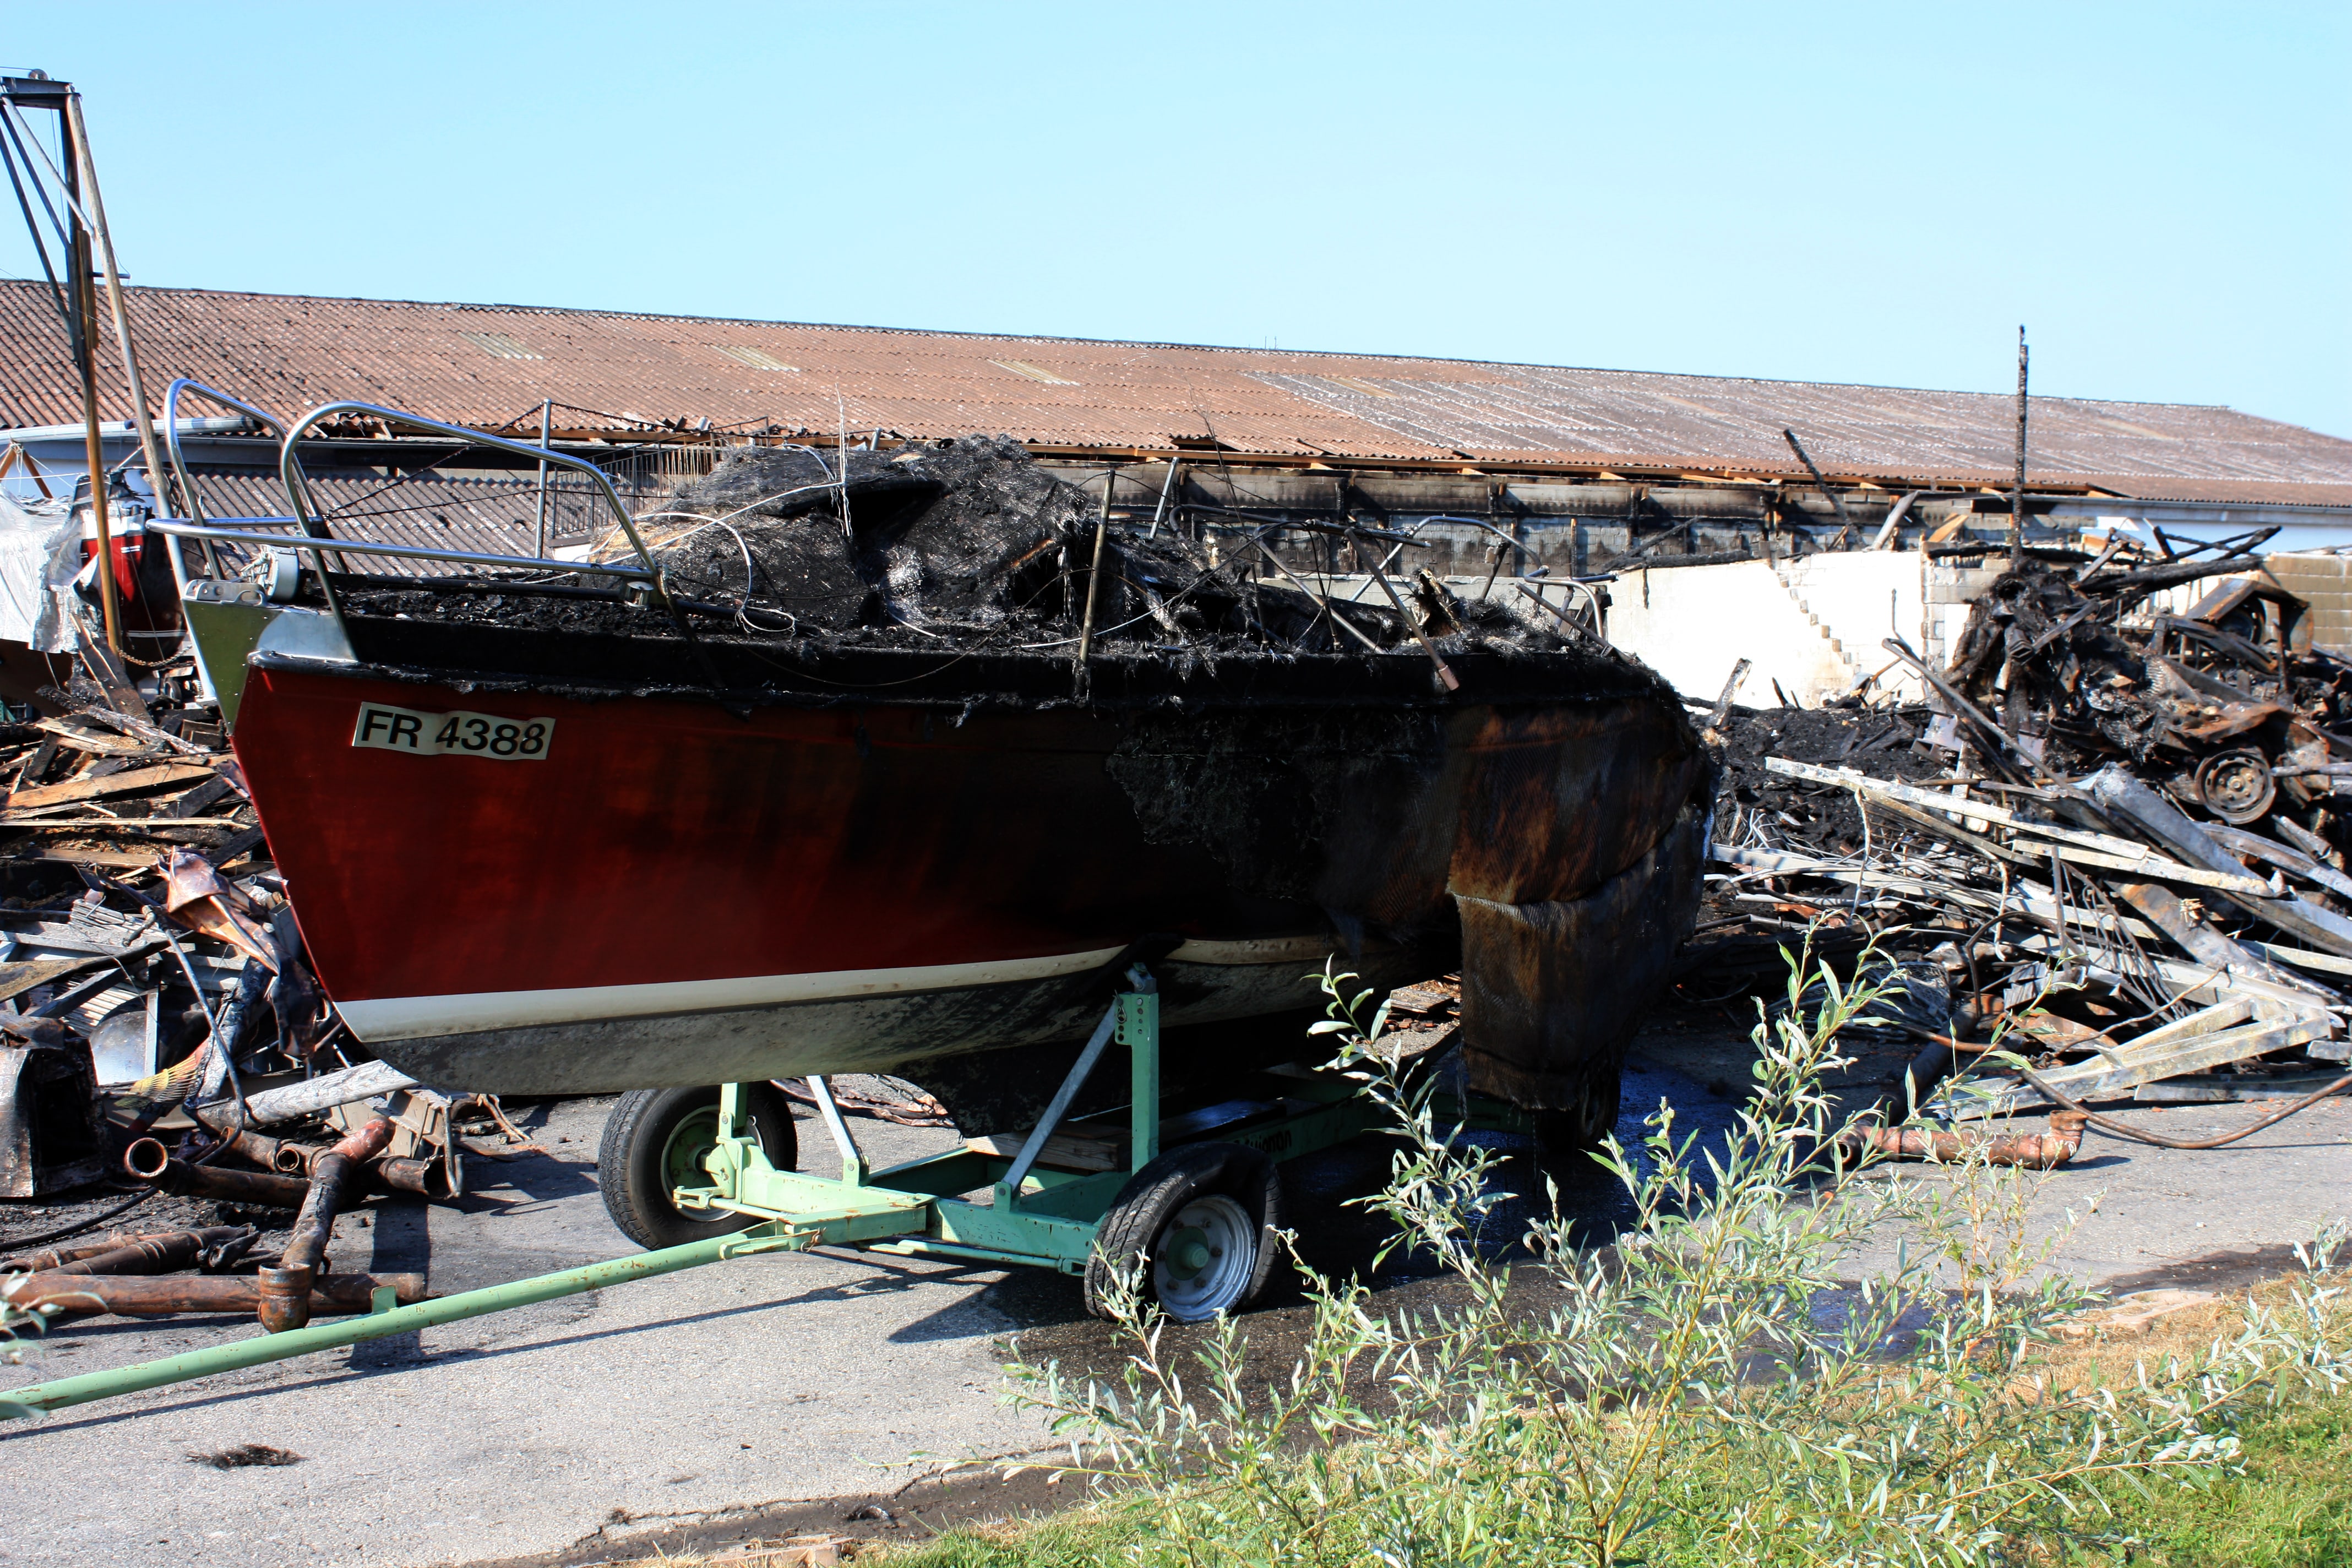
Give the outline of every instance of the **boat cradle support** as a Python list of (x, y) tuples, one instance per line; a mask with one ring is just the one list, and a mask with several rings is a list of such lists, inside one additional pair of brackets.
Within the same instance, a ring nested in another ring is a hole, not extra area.
[[(1140, 965), (1133, 970), (1030, 1134), (1011, 1154), (967, 1146), (871, 1172), (822, 1078), (808, 1080), (818, 1111), (841, 1155), (840, 1175), (831, 1179), (773, 1169), (752, 1131), (741, 1086), (722, 1087), (718, 1142), (707, 1160), (712, 1185), (677, 1189), (674, 1199), (682, 1210), (730, 1210), (823, 1245), (905, 1255), (1041, 1267), (1076, 1275), (1085, 1270), (1100, 1222), (1130, 1178), (1172, 1144), (1209, 1139), (1256, 1148), (1280, 1162), (1344, 1142), (1370, 1127), (1376, 1113), (1346, 1079), (1315, 1073), (1283, 1079), (1279, 1099), (1230, 1101), (1170, 1118), (1162, 1100), (1159, 998), (1154, 979)], [(1130, 1070), (1122, 1163), (1104, 1170), (1072, 1170), (1040, 1162), (1081, 1089), (1112, 1043), (1126, 1047)]]

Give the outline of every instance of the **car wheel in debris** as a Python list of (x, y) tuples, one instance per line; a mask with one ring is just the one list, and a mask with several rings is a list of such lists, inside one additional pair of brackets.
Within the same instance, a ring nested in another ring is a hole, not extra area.
[[(750, 1217), (720, 1210), (707, 1214), (678, 1209), (670, 1196), (675, 1186), (708, 1184), (702, 1160), (717, 1141), (719, 1090), (715, 1086), (629, 1091), (622, 1096), (608, 1116), (599, 1152), (598, 1174), (604, 1204), (614, 1224), (627, 1237), (650, 1249), (677, 1246), (746, 1228), (754, 1222)], [(751, 1123), (771, 1163), (788, 1172), (797, 1166), (797, 1133), (787, 1104), (781, 1095), (763, 1084), (748, 1088)]]
[(1145, 1294), (1176, 1322), (1198, 1321), (1246, 1306), (1264, 1292), (1282, 1251), (1274, 1233), (1282, 1224), (1280, 1178), (1273, 1161), (1261, 1152), (1235, 1143), (1213, 1142), (1176, 1148), (1150, 1162), (1127, 1183), (1102, 1218), (1084, 1283), (1088, 1310), (1108, 1317), (1117, 1274), (1133, 1267), (1139, 1255), (1147, 1260), (1141, 1280)]

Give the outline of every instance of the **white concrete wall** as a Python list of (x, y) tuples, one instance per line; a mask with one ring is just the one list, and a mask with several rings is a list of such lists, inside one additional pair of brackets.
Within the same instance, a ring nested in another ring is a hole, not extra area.
[(1862, 675), (1875, 676), (1873, 696), (1896, 695), (1906, 700), (1916, 700), (1924, 694), (1924, 681), (1884, 645), (1889, 637), (1898, 637), (1933, 660), (1923, 646), (1929, 628), (1930, 564), (1916, 552), (1870, 550), (1805, 557), (1787, 565), (1782, 574), (1790, 590), (1838, 647), (1849, 674), (1843, 691)]
[(1713, 700), (1739, 658), (1754, 664), (1735, 699), (1748, 705), (1772, 705), (1774, 682), (1809, 707), (1853, 684), (1853, 675), (1836, 643), (1770, 563), (1756, 562), (1626, 572), (1611, 586), (1610, 640), (1654, 668), (1687, 698)]
[[(1751, 705), (1773, 702), (1772, 681), (1808, 706), (1850, 690), (1863, 676), (1876, 675), (1874, 694), (1918, 699), (1923, 683), (1882, 644), (1897, 635), (1933, 661), (1942, 616), (1957, 611), (1950, 628), (1955, 637), (1966, 614), (1962, 573), (1930, 565), (1910, 552), (1830, 552), (1773, 566), (1757, 562), (1627, 573), (1612, 586), (1612, 641), (1651, 664), (1689, 697), (1713, 697), (1738, 658), (1755, 662), (1738, 699)], [(1949, 595), (1950, 605), (1930, 602)]]

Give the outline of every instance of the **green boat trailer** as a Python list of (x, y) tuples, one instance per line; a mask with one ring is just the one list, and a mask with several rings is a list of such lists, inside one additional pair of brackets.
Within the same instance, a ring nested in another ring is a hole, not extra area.
[[(400, 1307), (381, 1289), (369, 1313), (0, 1394), (0, 1417), (51, 1411), (737, 1258), (820, 1246), (978, 1263), (1041, 1267), (1083, 1276), (1129, 1190), (1150, 1167), (1164, 1170), (1181, 1152), (1241, 1148), (1281, 1163), (1338, 1145), (1374, 1127), (1379, 1114), (1347, 1077), (1284, 1067), (1244, 1076), (1255, 1095), (1168, 1115), (1162, 1101), (1159, 998), (1153, 978), (1139, 965), (1117, 996), (1025, 1142), (1010, 1156), (965, 1146), (870, 1172), (822, 1076), (808, 1079), (819, 1115), (840, 1152), (840, 1174), (833, 1180), (774, 1169), (751, 1127), (744, 1085), (721, 1086), (716, 1141), (702, 1162), (710, 1184), (676, 1188), (672, 1200), (682, 1212), (730, 1211), (752, 1222), (733, 1233)], [(1127, 1047), (1130, 1076), (1124, 1168), (1065, 1170), (1041, 1161), (1079, 1091), (1112, 1043)], [(1160, 1283), (1207, 1278), (1223, 1260), (1210, 1255), (1217, 1235), (1171, 1222), (1148, 1233)], [(1466, 1127), (1521, 1131), (1526, 1114), (1484, 1099), (1446, 1107)]]

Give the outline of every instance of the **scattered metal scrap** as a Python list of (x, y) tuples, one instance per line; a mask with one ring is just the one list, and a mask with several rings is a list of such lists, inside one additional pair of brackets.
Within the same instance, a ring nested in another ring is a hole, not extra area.
[[(1707, 906), (1682, 963), (1686, 987), (1778, 966), (1778, 947), (1802, 929), (1833, 959), (1874, 940), (1878, 963), (1937, 993), (1929, 1018), (1866, 1020), (1926, 1047), (1906, 1075), (1909, 1100), (1950, 1122), (2059, 1106), (2076, 1142), (2083, 1123), (2177, 1148), (2231, 1142), (2352, 1083), (2345, 1024), (2352, 954), (2352, 823), (2337, 796), (2352, 786), (2352, 663), (2308, 646), (2303, 602), (2237, 559), (2256, 535), (2200, 559), (2129, 559), (2119, 542), (2095, 558), (2030, 557), (1998, 579), (1976, 605), (1949, 669), (1929, 669), (1905, 646), (1888, 646), (1926, 675), (1935, 703), (1734, 712), (1717, 732), (1727, 763)], [(2275, 1113), (2219, 1140), (2172, 1141), (2087, 1110), (2103, 1102), (2156, 1103), (2277, 1100)], [(1946, 1132), (1870, 1133), (1887, 1152), (1947, 1156), (1974, 1143)], [(2151, 594), (2218, 576), (2227, 579), (2179, 616), (2147, 607)], [(2003, 1148), (1998, 1156), (2046, 1164), (2055, 1148)]]
[[(84, 1212), (84, 1218), (38, 1237), (21, 1220), (0, 1268), (13, 1306), (47, 1314), (255, 1311), (275, 1326), (368, 1309), (383, 1289), (397, 1303), (425, 1300), (421, 1279), (333, 1271), (327, 1250), (336, 1213), (383, 1194), (450, 1200), (463, 1192), (465, 1152), (500, 1158), (528, 1141), (490, 1098), (443, 1096), (359, 1054), (317, 982), (218, 720), (188, 659), (170, 660), (142, 674), (92, 637), (73, 660), (74, 674), (0, 730), (0, 1197), (37, 1200), (41, 1218)], [(100, 1241), (52, 1247), (162, 1195), (179, 1227), (109, 1233)]]

